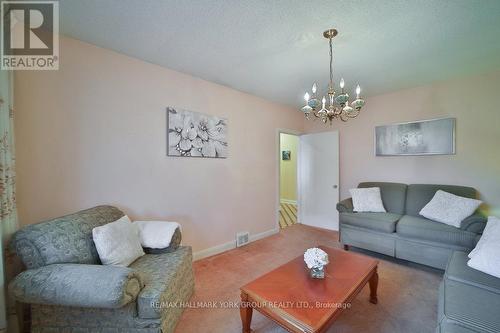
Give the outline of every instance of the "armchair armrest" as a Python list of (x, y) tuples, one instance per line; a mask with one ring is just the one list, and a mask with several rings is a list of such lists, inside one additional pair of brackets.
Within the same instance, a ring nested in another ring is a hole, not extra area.
[(487, 218), (482, 215), (478, 213), (476, 213), (463, 220), (461, 223), (460, 229), (476, 233), (477, 234), (481, 234), (486, 226)]
[(353, 211), (353, 207), (352, 198), (348, 198), (343, 200), (338, 203), (337, 203), (336, 207), (339, 213), (352, 213)]
[(113, 266), (78, 264), (55, 264), (25, 271), (18, 275), (9, 285), (9, 293), (18, 301), (23, 303), (100, 308), (119, 308), (135, 300), (140, 291), (144, 286), (141, 275), (129, 268)]

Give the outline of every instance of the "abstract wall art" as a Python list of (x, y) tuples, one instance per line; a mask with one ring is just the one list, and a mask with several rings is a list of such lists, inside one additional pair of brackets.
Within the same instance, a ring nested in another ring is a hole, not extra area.
[(442, 118), (437, 119), (409, 122), (390, 125), (378, 126), (375, 129), (375, 148), (376, 156), (415, 155), (448, 155), (455, 154), (455, 128), (456, 118)]

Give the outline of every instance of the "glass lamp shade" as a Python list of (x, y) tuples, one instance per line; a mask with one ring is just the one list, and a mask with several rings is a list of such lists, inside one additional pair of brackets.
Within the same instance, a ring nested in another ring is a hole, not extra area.
[(354, 110), (351, 106), (347, 105), (343, 108), (343, 112), (347, 115), (348, 115), (348, 116), (353, 114), (355, 110)]
[(314, 109), (318, 108), (321, 104), (321, 102), (319, 100), (314, 97), (312, 98), (307, 102), (308, 106), (312, 108), (313, 109)]
[(305, 114), (308, 114), (312, 112), (312, 108), (308, 105), (304, 105), (306, 106), (302, 107), (301, 111)]
[(359, 99), (354, 100), (351, 104), (352, 107), (358, 111), (365, 105), (365, 101), (362, 99), (357, 98)]
[(349, 95), (346, 93), (342, 93), (344, 94), (341, 94), (336, 97), (335, 96), (335, 101), (339, 104), (343, 106), (349, 99)]

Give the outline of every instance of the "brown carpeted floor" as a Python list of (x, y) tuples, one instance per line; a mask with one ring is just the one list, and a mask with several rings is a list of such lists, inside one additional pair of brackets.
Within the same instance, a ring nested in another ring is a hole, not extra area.
[[(280, 231), (280, 233), (240, 248), (229, 251), (219, 255), (194, 262), (196, 284), (195, 293), (191, 300), (193, 307), (198, 302), (211, 302), (215, 305), (204, 304), (210, 308), (189, 308), (185, 310), (177, 327), (176, 333), (207, 332), (221, 333), (231, 332), (241, 332), (241, 325), (238, 307), (224, 308), (224, 302), (239, 302), (239, 287), (261, 275), (300, 255), (309, 247), (320, 245), (339, 247), (337, 233), (297, 224)], [(352, 304), (352, 308), (344, 312), (328, 332), (382, 332), (386, 333), (395, 332), (407, 333), (414, 332), (434, 332), (437, 320), (437, 308), (438, 286), (442, 276), (441, 271), (367, 252), (362, 253), (376, 257), (380, 260), (379, 271), (378, 304), (374, 305), (368, 302), (369, 290), (367, 285)], [(255, 333), (284, 333), (285, 331), (265, 317), (254, 311), (252, 327)]]

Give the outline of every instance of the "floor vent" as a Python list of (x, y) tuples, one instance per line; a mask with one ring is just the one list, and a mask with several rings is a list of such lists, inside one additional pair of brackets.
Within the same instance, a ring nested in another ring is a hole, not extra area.
[(248, 242), (249, 244), (249, 232), (240, 232), (236, 234), (236, 246), (239, 247), (247, 244)]

